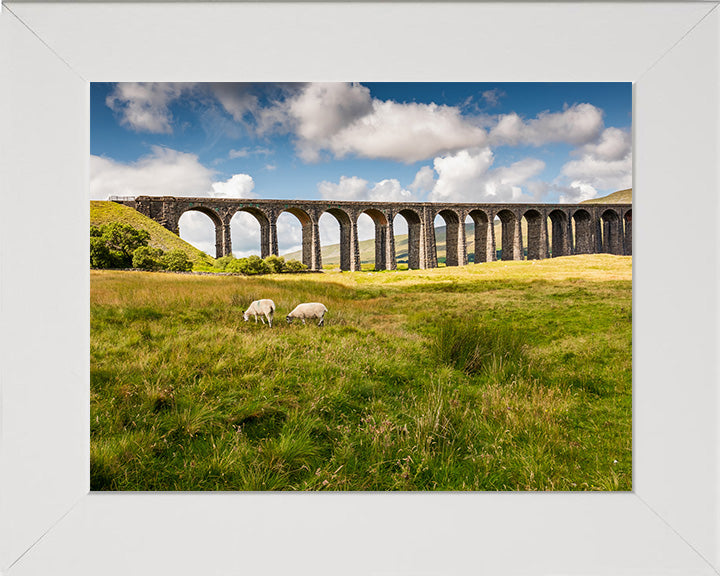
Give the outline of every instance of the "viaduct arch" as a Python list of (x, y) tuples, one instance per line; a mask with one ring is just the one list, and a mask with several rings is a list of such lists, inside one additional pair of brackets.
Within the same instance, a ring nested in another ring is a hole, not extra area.
[[(277, 219), (284, 211), (293, 214), (302, 224), (302, 261), (312, 270), (322, 270), (319, 218), (327, 212), (338, 221), (340, 228), (340, 269), (353, 271), (360, 270), (360, 255), (357, 224), (359, 216), (365, 212), (375, 224), (375, 266), (377, 270), (397, 269), (393, 221), (398, 214), (408, 223), (408, 266), (414, 269), (434, 268), (438, 265), (434, 224), (435, 217), (440, 216), (446, 224), (446, 263), (449, 267), (468, 264), (468, 256), (465, 223), (468, 218), (474, 223), (475, 262), (486, 262), (498, 259), (494, 222), (497, 217), (501, 223), (501, 259), (507, 260), (539, 259), (576, 254), (605, 253), (624, 255), (632, 255), (632, 204), (503, 204), (362, 202), (338, 201), (206, 198), (138, 196), (134, 198), (109, 198), (114, 201), (130, 206), (156, 221), (175, 234), (179, 234), (179, 218), (187, 211), (199, 211), (209, 216), (216, 229), (216, 257), (232, 254), (230, 221), (235, 214), (242, 211), (250, 213), (260, 224), (261, 258), (278, 252)], [(526, 221), (527, 239), (523, 242), (522, 219)]]

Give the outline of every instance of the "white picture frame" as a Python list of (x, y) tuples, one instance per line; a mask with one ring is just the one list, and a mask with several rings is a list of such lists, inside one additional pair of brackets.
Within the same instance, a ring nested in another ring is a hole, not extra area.
[[(41, 3), (5, 2), (0, 13), (0, 346), (0, 573), (9, 575), (306, 574), (322, 575), (591, 574), (710, 575), (720, 573), (720, 396), (717, 359), (720, 321), (718, 261), (718, 162), (720, 118), (720, 13), (717, 2), (604, 3), (164, 3)], [(89, 493), (89, 288), (88, 249), (89, 83), (93, 81), (358, 81), (630, 81), (634, 83), (633, 490), (627, 493), (311, 493)]]

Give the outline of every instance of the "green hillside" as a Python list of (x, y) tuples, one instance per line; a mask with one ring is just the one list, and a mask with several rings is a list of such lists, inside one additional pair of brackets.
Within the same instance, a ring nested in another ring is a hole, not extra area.
[(609, 204), (613, 203), (618, 204), (632, 204), (632, 189), (627, 189), (612, 193), (604, 197), (587, 200), (581, 203), (586, 204)]
[(90, 224), (97, 226), (113, 222), (125, 223), (139, 229), (146, 230), (150, 235), (149, 246), (167, 251), (175, 249), (183, 250), (194, 264), (212, 265), (214, 259), (183, 240), (178, 236), (168, 230), (158, 223), (127, 206), (109, 201), (90, 201)]

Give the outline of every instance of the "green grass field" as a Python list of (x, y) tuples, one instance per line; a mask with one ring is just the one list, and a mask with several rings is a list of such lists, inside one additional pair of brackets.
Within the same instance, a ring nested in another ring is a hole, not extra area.
[[(253, 277), (107, 271), (91, 271), (91, 489), (96, 490), (631, 490), (631, 257), (589, 255), (530, 262), (500, 262), (430, 270), (311, 274)], [(285, 324), (285, 314), (302, 301), (321, 301), (330, 309), (324, 327)], [(278, 306), (274, 328), (241, 320), (244, 307), (257, 298), (272, 298)]]

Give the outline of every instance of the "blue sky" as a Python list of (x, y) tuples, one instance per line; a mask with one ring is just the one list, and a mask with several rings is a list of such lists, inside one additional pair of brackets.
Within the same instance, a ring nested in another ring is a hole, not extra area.
[[(300, 84), (92, 83), (91, 88), (91, 199), (105, 199), (111, 195), (157, 195), (318, 199), (322, 198), (470, 202), (575, 202), (631, 187), (631, 83), (316, 83)], [(214, 242), (211, 227), (201, 214), (187, 214), (181, 221), (181, 236), (211, 253)], [(243, 213), (233, 220), (233, 248), (237, 256), (257, 252), (256, 223)], [(278, 224), (281, 253), (299, 245), (299, 224), (285, 213)], [(321, 221), (322, 243), (337, 241), (337, 224), (326, 214)], [(361, 236), (372, 236), (372, 224), (359, 221)]]

